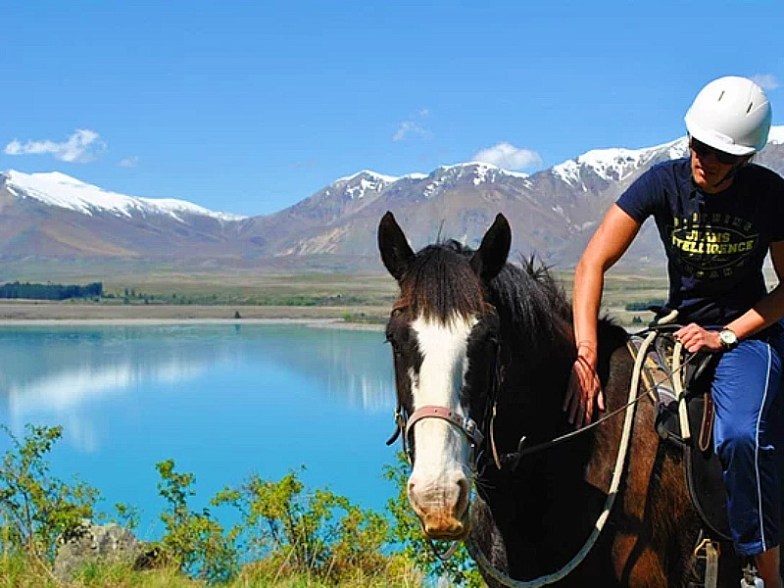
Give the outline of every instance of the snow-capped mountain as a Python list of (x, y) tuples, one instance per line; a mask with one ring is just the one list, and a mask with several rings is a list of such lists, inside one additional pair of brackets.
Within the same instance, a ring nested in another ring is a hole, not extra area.
[(129, 196), (104, 190), (59, 172), (27, 174), (12, 170), (0, 174), (0, 183), (12, 194), (22, 199), (31, 198), (48, 205), (80, 212), (89, 215), (101, 213), (130, 218), (135, 215), (163, 215), (182, 221), (184, 215), (199, 215), (228, 221), (241, 220), (241, 216), (212, 211), (189, 202), (175, 199), (157, 199)]
[[(689, 152), (684, 138), (643, 149), (597, 149), (532, 175), (510, 172), (485, 163), (473, 162), (439, 167), (427, 174), (414, 173), (397, 178), (366, 170), (339, 179), (299, 203), (271, 215), (245, 218), (227, 213), (211, 211), (183, 200), (133, 197), (106, 191), (59, 173), (27, 174), (12, 171), (0, 174), (0, 258), (7, 269), (15, 259), (22, 268), (41, 263), (59, 270), (84, 261), (110, 260), (113, 267), (175, 268), (179, 271), (228, 271), (234, 268), (273, 268), (277, 270), (326, 269), (382, 271), (376, 250), (376, 227), (385, 211), (393, 211), (416, 249), (439, 238), (455, 238), (474, 247), (499, 211), (507, 215), (513, 230), (513, 250), (524, 257), (534, 253), (555, 267), (571, 268), (606, 209), (634, 179), (657, 162), (685, 156)], [(661, 248), (652, 226), (646, 226), (624, 261), (639, 266), (652, 262), (661, 267)], [(773, 127), (768, 146), (754, 161), (784, 174), (784, 127)]]
[(339, 190), (342, 189), (344, 195), (351, 200), (360, 200), (368, 193), (376, 193), (380, 192), (389, 185), (397, 181), (399, 178), (390, 176), (386, 176), (369, 170), (364, 170), (355, 174), (336, 180), (332, 185)]
[[(534, 253), (556, 266), (569, 267), (573, 265), (603, 214), (628, 185), (654, 164), (688, 155), (687, 137), (641, 149), (612, 148), (592, 150), (573, 159), (531, 175), (510, 172), (485, 163), (474, 162), (440, 167), (428, 174), (412, 174), (395, 179), (368, 171), (341, 179), (292, 207), (268, 217), (253, 220), (254, 229), (267, 236), (265, 246), (282, 257), (315, 256), (345, 257), (360, 265), (362, 257), (368, 260), (369, 267), (378, 267), (375, 246), (375, 231), (379, 219), (386, 210), (393, 210), (416, 249), (438, 238), (456, 238), (474, 247), (499, 210), (509, 218), (513, 231), (513, 249), (524, 255)], [(624, 262), (636, 265), (648, 263), (661, 264), (661, 247), (652, 226), (646, 226)], [(784, 174), (784, 127), (773, 127), (769, 145), (755, 160)], [(300, 224), (300, 231), (280, 230), (290, 223)], [(367, 187), (361, 191), (356, 188), (360, 183)]]
[(471, 162), (462, 164), (442, 166), (427, 176), (417, 178), (422, 181), (421, 191), (424, 197), (430, 199), (440, 196), (461, 185), (469, 184), (477, 187), (484, 184), (509, 183), (519, 182), (526, 179), (529, 175), (505, 170), (491, 164), (480, 162)]
[(183, 200), (142, 198), (110, 192), (58, 172), (29, 174), (14, 171), (0, 172), (0, 258), (7, 260), (24, 260), (24, 267), (54, 260), (67, 265), (83, 259), (101, 259), (132, 260), (146, 263), (150, 260), (175, 260), (187, 257), (206, 259), (214, 255), (221, 255), (221, 247), (233, 247), (231, 237), (238, 223), (243, 222), (243, 217), (209, 210)]
[(688, 146), (686, 138), (682, 138), (675, 141), (655, 147), (643, 149), (633, 150), (619, 148), (598, 150), (592, 150), (572, 160), (567, 161), (552, 168), (551, 172), (567, 183), (576, 187), (580, 185), (580, 180), (584, 173), (589, 170), (598, 177), (604, 180), (614, 182), (622, 181), (634, 174), (640, 169), (663, 158), (674, 159), (687, 156)]

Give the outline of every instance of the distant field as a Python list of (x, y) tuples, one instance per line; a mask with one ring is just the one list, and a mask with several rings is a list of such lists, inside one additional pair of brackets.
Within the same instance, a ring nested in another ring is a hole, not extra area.
[[(73, 319), (84, 313), (85, 317), (222, 318), (237, 312), (244, 318), (340, 318), (355, 321), (379, 322), (385, 320), (398, 288), (390, 275), (378, 273), (358, 274), (315, 272), (297, 275), (233, 269), (224, 273), (212, 269), (204, 272), (182, 271), (175, 268), (146, 272), (113, 272), (105, 268), (91, 267), (91, 271), (75, 272), (67, 278), (49, 279), (42, 275), (30, 276), (29, 281), (81, 284), (100, 281), (108, 298), (99, 304), (92, 303), (80, 311), (74, 302), (48, 305), (46, 310), (20, 305), (13, 312), (9, 302), (0, 306), (0, 318), (11, 320), (46, 314), (46, 318), (56, 317), (59, 312)], [(663, 270), (613, 268), (607, 275), (602, 310), (625, 325), (647, 324), (653, 315), (645, 310), (625, 310), (630, 303), (643, 307), (649, 302), (666, 299), (667, 281)], [(554, 275), (561, 284), (567, 295), (571, 296), (573, 273), (569, 271), (553, 271)], [(776, 280), (771, 268), (766, 266), (768, 284), (775, 284)]]
[[(631, 326), (636, 316), (645, 326), (653, 317), (653, 313), (645, 310), (630, 311), (625, 309), (627, 304), (640, 303), (666, 299), (667, 293), (667, 279), (664, 272), (657, 276), (654, 272), (644, 272), (634, 273), (627, 270), (620, 271), (614, 269), (609, 271), (606, 277), (602, 306), (602, 311), (626, 326)], [(563, 284), (566, 292), (570, 297), (573, 280), (573, 272), (566, 272), (556, 274)]]
[[(0, 304), (0, 319), (9, 320), (39, 318), (233, 318), (237, 311), (242, 318), (336, 318), (358, 321), (380, 322), (384, 320), (397, 293), (396, 282), (386, 274), (341, 274), (319, 273), (292, 275), (234, 271), (225, 275), (169, 272), (138, 277), (85, 275), (82, 279), (69, 278), (68, 283), (104, 282), (104, 293), (110, 297), (99, 303), (78, 304), (74, 302), (29, 304), (9, 301)], [(646, 324), (653, 315), (645, 311), (626, 311), (624, 305), (665, 298), (666, 294), (666, 277), (617, 271), (613, 270), (607, 275), (603, 309), (624, 324), (630, 325), (636, 315)], [(572, 272), (553, 272), (567, 294), (571, 296)]]
[[(390, 276), (379, 274), (356, 275), (326, 274), (309, 274), (296, 276), (274, 275), (227, 276), (218, 283), (210, 276), (183, 276), (173, 279), (170, 275), (162, 279), (148, 278), (136, 286), (137, 300), (140, 291), (171, 302), (177, 300), (205, 304), (229, 304), (300, 307), (368, 308), (368, 313), (376, 315), (380, 306), (385, 316), (397, 292), (397, 285)], [(626, 304), (665, 298), (667, 289), (666, 277), (634, 274), (625, 272), (610, 272), (607, 277), (603, 302), (604, 309), (625, 324), (630, 323), (635, 315), (650, 315), (640, 317), (647, 323), (651, 313), (625, 310)], [(553, 272), (570, 297), (573, 276), (570, 272)], [(119, 297), (124, 293), (126, 285), (114, 285), (110, 282), (105, 284), (105, 289)]]
[(104, 292), (121, 299), (130, 293), (133, 300), (143, 299), (145, 295), (154, 299), (179, 303), (303, 306), (340, 306), (388, 304), (394, 297), (396, 285), (390, 276), (378, 274), (341, 274), (319, 273), (297, 275), (265, 274), (248, 272), (223, 275), (207, 274), (173, 274), (144, 276), (129, 283), (127, 279), (117, 282), (111, 279), (104, 280)]

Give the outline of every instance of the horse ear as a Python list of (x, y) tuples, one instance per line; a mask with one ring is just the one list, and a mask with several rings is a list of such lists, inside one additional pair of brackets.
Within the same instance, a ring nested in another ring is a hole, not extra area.
[(402, 278), (415, 254), (411, 248), (402, 230), (396, 221), (394, 215), (388, 210), (380, 221), (378, 229), (378, 245), (384, 265), (390, 274), (399, 282)]
[(493, 224), (484, 235), (480, 246), (471, 259), (471, 266), (480, 278), (486, 282), (490, 281), (498, 274), (505, 264), (511, 247), (511, 228), (506, 218), (500, 212), (496, 217)]

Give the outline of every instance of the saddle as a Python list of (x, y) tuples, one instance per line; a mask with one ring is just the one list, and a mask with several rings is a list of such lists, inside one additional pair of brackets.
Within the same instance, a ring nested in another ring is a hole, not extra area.
[(713, 404), (710, 393), (710, 373), (713, 368), (713, 354), (688, 354), (674, 338), (673, 334), (680, 326), (656, 323), (649, 328), (645, 339), (638, 335), (631, 336), (629, 348), (636, 360), (640, 353), (645, 353), (639, 381), (649, 393), (657, 409), (653, 425), (663, 442), (683, 451), (686, 479), (692, 503), (709, 534), (721, 540), (730, 540), (730, 532), (726, 509), (726, 498), (721, 465), (713, 449)]

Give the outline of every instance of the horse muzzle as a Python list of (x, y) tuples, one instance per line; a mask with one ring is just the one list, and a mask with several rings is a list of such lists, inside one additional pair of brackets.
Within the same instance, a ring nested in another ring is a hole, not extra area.
[(460, 539), (466, 536), (468, 532), (468, 511), (470, 488), (468, 480), (461, 476), (452, 484), (445, 489), (434, 485), (426, 489), (409, 480), (408, 492), (409, 500), (417, 516), (420, 520), (424, 533), (429, 537), (435, 539)]
[(450, 540), (462, 540), (468, 535), (469, 527), (467, 515), (461, 520), (448, 516), (431, 515), (420, 519), (424, 533), (429, 539)]

